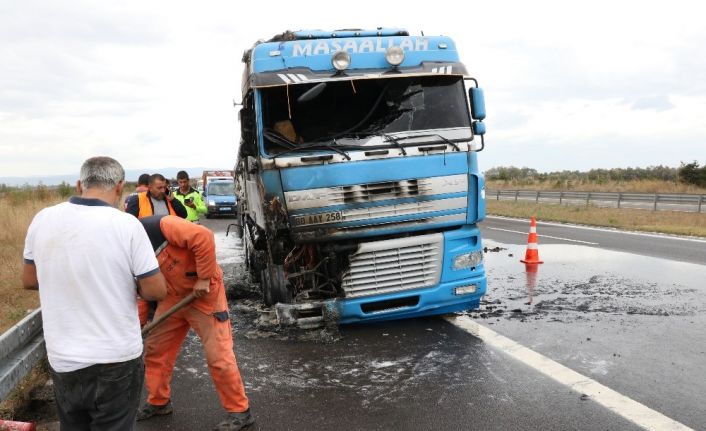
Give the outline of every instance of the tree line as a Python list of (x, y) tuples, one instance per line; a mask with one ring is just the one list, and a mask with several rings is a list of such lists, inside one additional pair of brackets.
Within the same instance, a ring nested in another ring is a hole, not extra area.
[(680, 181), (687, 184), (692, 184), (697, 186), (706, 188), (706, 165), (700, 166), (696, 160), (691, 163), (686, 164), (682, 162), (678, 173)]
[(680, 182), (706, 188), (706, 164), (702, 168), (697, 161), (687, 164), (682, 162), (678, 168), (659, 165), (645, 168), (632, 168), (592, 169), (588, 171), (567, 170), (550, 172), (539, 172), (535, 169), (526, 167), (519, 168), (514, 166), (504, 167), (495, 167), (484, 172), (487, 180), (501, 181), (563, 183), (570, 182), (590, 182), (600, 184), (615, 182), (622, 182), (646, 180), (653, 180), (671, 182)]

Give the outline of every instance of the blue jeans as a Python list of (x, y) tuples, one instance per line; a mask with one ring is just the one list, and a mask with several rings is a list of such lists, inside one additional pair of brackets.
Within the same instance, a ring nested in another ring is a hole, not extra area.
[(71, 372), (59, 373), (50, 368), (50, 373), (53, 380), (54, 392), (62, 431), (86, 430), (95, 431), (124, 431), (133, 429), (144, 378), (144, 364), (142, 356), (130, 361), (106, 364), (98, 364)]

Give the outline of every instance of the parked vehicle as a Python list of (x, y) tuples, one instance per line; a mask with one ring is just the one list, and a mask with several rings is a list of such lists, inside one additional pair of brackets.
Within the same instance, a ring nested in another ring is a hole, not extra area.
[(266, 42), (259, 42), (244, 55), (243, 100), (240, 112), (241, 138), (235, 176), (248, 270), (260, 282), (265, 304), (275, 304), (280, 321), (301, 322), (326, 318), (341, 323), (395, 319), (453, 312), (477, 307), (486, 287), (480, 231), (475, 224), (485, 217), (484, 184), (476, 155), (483, 147), (485, 109), (482, 91), (460, 62), (454, 41), (446, 36), (411, 36), (404, 30), (383, 28), (374, 30), (310, 31), (285, 32)]
[(207, 208), (206, 218), (225, 215), (235, 216), (237, 213), (237, 207), (233, 177), (208, 177), (210, 178), (206, 184), (203, 195)]
[(204, 170), (202, 174), (201, 183), (202, 190), (206, 190), (206, 187), (209, 180), (213, 179), (224, 178), (234, 180), (234, 170)]

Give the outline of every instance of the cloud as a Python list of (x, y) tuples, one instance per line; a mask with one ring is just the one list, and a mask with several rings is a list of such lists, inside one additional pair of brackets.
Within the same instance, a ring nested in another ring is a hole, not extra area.
[[(626, 166), (637, 158), (648, 164), (666, 163), (666, 159), (691, 160), (701, 154), (695, 143), (705, 140), (706, 101), (706, 30), (694, 2), (675, 0), (665, 9), (662, 3), (600, 0), (583, 4), (544, 0), (532, 2), (482, 3), (460, 14), (443, 8), (424, 10), (414, 7), (362, 0), (344, 13), (331, 14), (330, 1), (313, 0), (304, 8), (293, 8), (283, 3), (214, 1), (203, 4), (170, 1), (98, 3), (80, 0), (0, 2), (0, 171), (5, 175), (19, 175), (38, 169), (51, 173), (74, 172), (82, 161), (98, 152), (111, 154), (129, 168), (171, 165), (230, 167), (234, 164), (238, 137), (237, 113), (230, 101), (240, 99), (241, 54), (257, 40), (267, 38), (286, 29), (362, 27), (369, 28), (379, 25), (379, 16), (395, 16), (395, 24), (417, 33), (450, 35), (457, 43), (461, 58), (486, 91), (488, 135), (481, 163), (528, 165), (515, 159), (536, 160), (539, 166), (572, 164), (589, 168), (601, 163)], [(658, 149), (657, 142), (670, 147), (667, 155)], [(651, 150), (636, 154), (646, 143)]]
[(657, 95), (655, 96), (651, 96), (640, 98), (634, 101), (632, 105), (632, 109), (643, 109), (648, 110), (663, 111), (668, 110), (674, 108), (674, 105), (670, 101), (668, 96), (662, 95)]

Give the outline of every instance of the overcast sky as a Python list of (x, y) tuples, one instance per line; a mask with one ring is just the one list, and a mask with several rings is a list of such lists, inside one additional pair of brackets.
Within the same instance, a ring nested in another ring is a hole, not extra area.
[(678, 166), (681, 161), (706, 163), (706, 6), (700, 1), (515, 1), (449, 2), (319, 1), (281, 2), (269, 1), (134, 1), (106, 2), (67, 0), (0, 0), (0, 176), (76, 173), (83, 159), (96, 155), (111, 155), (129, 169), (201, 166), (232, 169), (238, 140), (237, 112), (231, 102), (240, 99), (241, 56), (257, 39), (266, 39), (285, 30), (390, 27), (403, 27), (415, 35), (450, 35), (456, 42), (463, 62), (485, 90), (487, 110), (486, 148), (481, 154), (481, 170), (496, 166), (527, 166), (543, 171), (661, 165)]

